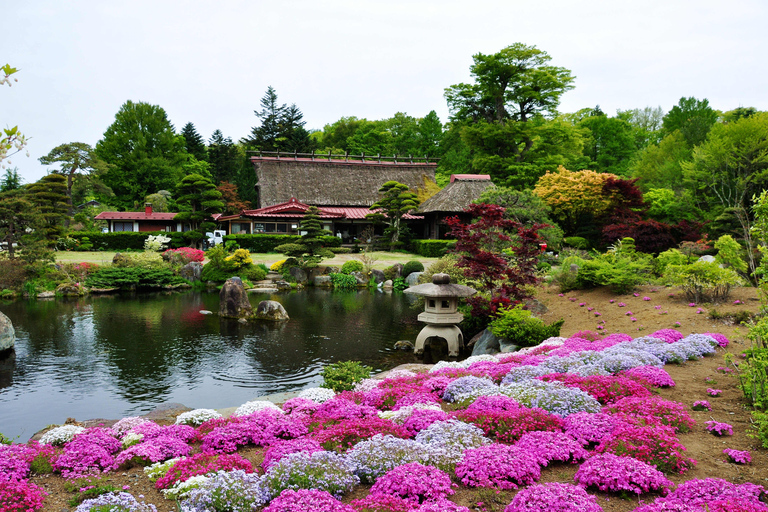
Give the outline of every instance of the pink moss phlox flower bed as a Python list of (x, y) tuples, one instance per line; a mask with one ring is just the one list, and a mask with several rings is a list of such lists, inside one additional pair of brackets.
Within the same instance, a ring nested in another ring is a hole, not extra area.
[[(634, 512), (704, 511), (729, 512), (768, 511), (758, 499), (764, 488), (753, 484), (735, 485), (719, 479), (690, 480), (674, 488), (665, 474), (683, 474), (697, 463), (686, 455), (678, 435), (695, 427), (686, 405), (659, 398), (652, 389), (676, 385), (662, 366), (700, 358), (729, 343), (726, 337), (715, 333), (684, 335), (674, 329), (663, 329), (643, 337), (582, 331), (567, 339), (554, 337), (537, 347), (492, 358), (485, 356), (423, 373), (401, 371), (384, 380), (370, 379), (319, 404), (305, 398), (289, 399), (281, 409), (269, 408), (238, 417), (212, 419), (195, 428), (185, 425), (162, 426), (138, 417), (123, 418), (110, 428), (64, 429), (49, 436), (58, 447), (35, 444), (0, 446), (0, 510), (34, 512), (42, 507), (44, 491), (28, 481), (37, 458), (46, 459), (60, 476), (70, 479), (181, 457), (154, 485), (165, 490), (194, 476), (207, 475), (209, 479), (179, 503), (180, 511), (203, 511), (223, 482), (241, 482), (254, 511), (271, 512), (317, 511), (344, 512), (470, 512), (447, 498), (455, 493), (451, 478), (468, 488), (520, 489), (504, 511), (596, 511), (602, 509), (584, 488), (627, 495), (661, 493), (652, 503), (641, 504)], [(543, 468), (554, 463), (581, 464), (574, 478), (578, 485), (555, 483), (537, 485)], [(249, 460), (235, 453), (244, 447), (262, 448), (264, 475), (258, 476)], [(362, 482), (373, 485), (367, 497), (343, 505), (338, 499)], [(722, 452), (733, 464), (751, 463), (750, 452), (728, 449)], [(707, 421), (707, 430), (716, 435), (732, 435), (731, 424)], [(93, 500), (82, 505), (82, 512), (110, 504)], [(706, 400), (694, 402), (694, 409), (711, 410)]]
[(663, 425), (671, 427), (675, 432), (688, 432), (695, 426), (695, 422), (688, 413), (687, 409), (683, 404), (662, 399), (656, 396), (637, 397), (633, 396), (623, 398), (605, 407), (603, 412), (619, 415), (625, 422), (641, 425)]
[(749, 451), (743, 451), (732, 449), (727, 448), (722, 451), (728, 458), (730, 462), (738, 464), (746, 464), (750, 463), (752, 459)]
[(642, 494), (655, 491), (664, 491), (674, 485), (672, 481), (665, 477), (663, 473), (651, 465), (638, 460), (632, 457), (623, 457), (608, 453), (594, 455), (582, 463), (574, 476), (574, 480), (585, 487), (593, 487), (602, 491), (609, 492)]
[(41, 488), (34, 484), (27, 481), (7, 481), (0, 484), (0, 509), (4, 512), (26, 512), (38, 510), (42, 507), (46, 493)]
[(300, 489), (295, 491), (290, 489), (284, 491), (269, 504), (262, 512), (356, 512), (351, 506), (342, 503), (336, 499), (329, 493), (325, 491)]
[(530, 484), (540, 479), (541, 471), (536, 455), (520, 447), (500, 444), (492, 444), (465, 451), (464, 456), (456, 467), (455, 475), (463, 485), (470, 487), (489, 487), (501, 489), (516, 489), (521, 486)]
[(373, 494), (378, 493), (401, 497), (401, 498), (419, 503), (429, 500), (433, 500), (454, 494), (453, 485), (448, 474), (432, 466), (427, 466), (415, 462), (401, 465), (381, 476), (371, 488), (370, 492)]
[(214, 454), (198, 453), (191, 457), (179, 460), (170, 468), (166, 475), (158, 479), (155, 483), (156, 489), (166, 489), (179, 482), (183, 482), (196, 475), (202, 475), (222, 470), (227, 471), (237, 469), (243, 470), (247, 473), (253, 472), (253, 468), (250, 461), (236, 454), (226, 454), (218, 455)]
[(712, 420), (706, 422), (706, 427), (707, 431), (718, 437), (727, 436), (733, 436), (733, 430), (732, 425), (725, 423)]
[(612, 453), (616, 455), (633, 457), (641, 461), (654, 465), (660, 470), (667, 473), (677, 473), (681, 474), (695, 466), (696, 461), (683, 455), (686, 449), (675, 436), (674, 430), (670, 427), (662, 426), (642, 426), (621, 424), (594, 449), (599, 453)]
[(584, 377), (568, 373), (560, 374), (551, 374), (540, 377), (541, 380), (548, 381), (558, 381), (570, 387), (575, 387), (588, 393), (604, 405), (609, 404), (626, 397), (633, 397), (640, 398), (652, 396), (650, 392), (644, 385), (625, 377), (610, 375), (612, 376), (593, 375)]
[(510, 504), (505, 508), (503, 512), (602, 512), (602, 508), (596, 503), (596, 498), (586, 493), (583, 488), (575, 485), (563, 483), (548, 483), (530, 486), (518, 492)]
[(588, 457), (590, 453), (583, 448), (581, 443), (569, 435), (562, 432), (542, 431), (534, 431), (522, 435), (515, 445), (533, 455), (536, 459), (539, 465), (546, 467), (549, 463), (554, 461), (561, 462), (570, 462), (574, 464)]

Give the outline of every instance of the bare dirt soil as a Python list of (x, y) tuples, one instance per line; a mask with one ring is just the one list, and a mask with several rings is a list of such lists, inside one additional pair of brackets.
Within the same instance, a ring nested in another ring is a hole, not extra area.
[[(732, 343), (725, 349), (719, 349), (715, 355), (680, 365), (669, 365), (665, 367), (676, 383), (675, 387), (658, 390), (661, 397), (691, 406), (695, 400), (709, 400), (713, 411), (690, 411), (697, 423), (692, 432), (680, 435), (680, 440), (687, 448), (687, 455), (697, 460), (697, 467), (683, 474), (669, 476), (676, 483), (695, 478), (724, 478), (735, 483), (751, 482), (768, 486), (768, 450), (761, 448), (758, 440), (748, 437), (747, 431), (750, 426), (750, 410), (737, 386), (736, 377), (718, 372), (718, 367), (725, 366), (724, 355), (729, 352), (737, 356), (750, 346), (746, 337), (747, 329), (734, 324), (729, 316), (737, 316), (745, 311), (755, 313), (760, 309), (756, 290), (751, 288), (736, 288), (726, 304), (690, 304), (678, 289), (646, 286), (636, 290), (637, 294), (615, 295), (606, 289), (570, 292), (560, 296), (555, 287), (542, 287), (536, 298), (549, 309), (542, 317), (547, 323), (564, 317), (565, 321), (561, 334), (568, 337), (581, 330), (596, 331), (599, 324), (606, 333), (623, 332), (635, 337), (648, 334), (663, 328), (676, 328), (686, 335), (691, 333), (718, 332), (727, 336)], [(165, 500), (138, 468), (106, 475), (105, 480), (119, 489), (128, 486), (131, 493), (144, 496), (147, 502), (154, 503), (160, 512), (177, 510), (175, 502)], [(502, 511), (514, 496), (515, 491), (471, 490), (459, 488), (452, 500), (473, 510)], [(61, 512), (74, 509), (65, 503), (74, 495), (64, 490), (63, 481), (58, 475), (33, 478), (50, 493), (42, 510), (48, 512)], [(628, 500), (604, 493), (595, 493), (599, 504), (608, 512), (632, 511), (641, 501), (650, 502), (657, 496), (651, 494)], [(542, 482), (571, 482), (578, 465), (558, 464), (542, 469)], [(750, 450), (753, 463), (743, 466), (728, 463), (722, 452), (724, 448)], [(719, 438), (707, 433), (704, 423), (711, 419), (731, 424), (734, 428), (734, 436)], [(238, 452), (258, 464), (263, 457), (260, 449), (249, 449)], [(366, 495), (368, 488), (363, 485), (342, 500), (346, 502)], [(722, 396), (708, 397), (706, 388), (722, 389)], [(713, 311), (725, 320), (713, 320), (709, 315)]]

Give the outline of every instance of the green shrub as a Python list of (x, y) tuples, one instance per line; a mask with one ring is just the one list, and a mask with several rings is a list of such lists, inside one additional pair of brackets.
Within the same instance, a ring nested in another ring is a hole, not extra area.
[(681, 287), (689, 301), (696, 302), (721, 301), (727, 299), (732, 287), (740, 284), (741, 280), (736, 272), (729, 268), (722, 268), (715, 262), (696, 261), (696, 263), (685, 265), (668, 265), (663, 277), (669, 283)]
[(324, 367), (320, 374), (324, 380), (320, 387), (329, 388), (338, 393), (339, 392), (354, 389), (355, 384), (370, 376), (372, 369), (358, 361), (342, 361)]
[(549, 337), (558, 337), (565, 319), (558, 320), (549, 325), (545, 324), (541, 319), (534, 317), (530, 311), (523, 309), (520, 304), (512, 308), (500, 309), (496, 318), (489, 324), (489, 328), (495, 336), (507, 339), (511, 343), (520, 347), (536, 346)]
[(266, 277), (266, 272), (260, 267), (256, 265), (249, 265), (241, 268), (239, 274), (242, 278), (247, 279), (252, 282), (263, 281)]
[[(145, 241), (149, 235), (157, 236), (162, 235), (171, 238), (170, 248), (180, 248), (188, 245), (183, 232), (110, 232), (106, 233), (85, 231), (83, 232), (72, 232), (68, 234), (69, 238), (76, 240), (76, 245), (70, 249), (75, 250), (99, 250), (112, 251), (143, 250)], [(67, 242), (63, 242), (65, 247), (72, 245)], [(92, 247), (87, 247), (89, 243)]]
[[(439, 273), (445, 273), (449, 275), (451, 279), (451, 283), (458, 284), (466, 284), (466, 279), (462, 268), (457, 266), (457, 260), (456, 256), (450, 254), (440, 258), (429, 266), (419, 278), (419, 283), (431, 283), (433, 275)], [(405, 271), (402, 276), (406, 276)]]
[(332, 247), (328, 249), (334, 254), (348, 254), (352, 253), (352, 249), (348, 247)]
[(673, 248), (659, 254), (654, 261), (654, 272), (660, 276), (664, 275), (666, 268), (670, 265), (684, 265), (689, 263), (689, 257), (680, 251), (680, 250)]
[(362, 272), (364, 269), (364, 263), (358, 260), (347, 260), (342, 266), (340, 270), (341, 274), (350, 274), (353, 272)]
[[(225, 242), (235, 242), (240, 248), (247, 249), (254, 253), (261, 253), (282, 252), (276, 247), (288, 243), (296, 243), (302, 238), (298, 235), (258, 234), (237, 234), (233, 235), (227, 235), (223, 238)], [(334, 236), (322, 236), (321, 239), (324, 247), (332, 248), (341, 246), (341, 240)]]
[(424, 272), (424, 265), (420, 262), (415, 260), (411, 260), (404, 264), (403, 268), (402, 275), (406, 277), (413, 272)]
[(412, 245), (414, 253), (424, 257), (443, 257), (447, 252), (447, 250), (455, 244), (455, 240), (438, 240), (426, 239), (424, 240), (413, 240)]
[(398, 277), (393, 280), (393, 290), (398, 291), (402, 291), (409, 287), (407, 283), (406, 283), (404, 278), (400, 277)]
[(173, 273), (169, 268), (150, 268), (134, 266), (130, 267), (104, 266), (98, 269), (90, 275), (86, 281), (86, 286), (93, 288), (118, 288), (122, 289), (143, 288), (152, 288), (176, 285), (185, 283), (186, 281)]
[(585, 250), (589, 248), (589, 244), (586, 238), (575, 236), (571, 237), (565, 237), (563, 240), (563, 244), (574, 248)]
[(329, 276), (334, 289), (351, 289), (353, 290), (357, 288), (357, 279), (353, 276), (349, 274), (339, 273), (331, 273)]

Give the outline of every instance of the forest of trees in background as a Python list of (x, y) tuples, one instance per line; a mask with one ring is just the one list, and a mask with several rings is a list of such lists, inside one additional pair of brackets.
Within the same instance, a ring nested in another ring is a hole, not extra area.
[[(571, 70), (551, 65), (551, 57), (537, 47), (516, 43), (494, 54), (474, 54), (468, 82), (448, 86), (444, 92), (451, 116), (443, 123), (434, 111), (418, 118), (398, 111), (388, 119), (372, 120), (352, 116), (340, 118), (316, 130), (307, 129), (299, 106), (280, 102), (277, 91), (270, 86), (259, 102), (252, 131), (238, 139), (217, 129), (206, 140), (189, 121), (178, 132), (160, 106), (126, 101), (94, 148), (82, 143), (62, 144), (40, 160), (50, 171), (67, 176), (68, 208), (96, 198), (104, 209), (134, 210), (149, 200), (158, 211), (181, 211), (176, 188), (185, 176), (199, 175), (211, 181), (220, 191), (228, 213), (235, 213), (255, 200), (255, 173), (248, 159), (249, 150), (426, 156), (438, 159), (437, 184), (444, 187), (451, 173), (489, 174), (506, 198), (538, 196), (548, 218), (559, 225), (567, 236), (583, 236), (593, 247), (604, 247), (622, 236), (639, 237), (638, 247), (653, 251), (707, 235), (712, 239), (730, 233), (749, 245), (752, 197), (766, 185), (768, 165), (768, 113), (739, 106), (725, 112), (713, 109), (706, 98), (682, 97), (676, 105), (638, 107), (609, 114), (594, 105), (566, 114), (558, 110), (562, 94), (574, 88)], [(18, 188), (22, 183), (10, 168), (0, 180), (0, 191)]]

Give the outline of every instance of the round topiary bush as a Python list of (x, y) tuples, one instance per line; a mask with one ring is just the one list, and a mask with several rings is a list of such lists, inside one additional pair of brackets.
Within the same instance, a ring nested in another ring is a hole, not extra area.
[(413, 260), (407, 262), (403, 267), (402, 276), (406, 277), (413, 272), (424, 272), (424, 267), (422, 263), (418, 261)]
[(361, 261), (357, 260), (349, 260), (343, 264), (341, 268), (341, 273), (346, 274), (350, 274), (353, 272), (362, 272), (364, 269), (364, 265)]

